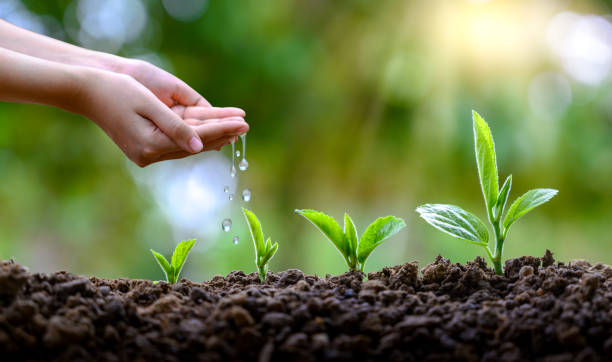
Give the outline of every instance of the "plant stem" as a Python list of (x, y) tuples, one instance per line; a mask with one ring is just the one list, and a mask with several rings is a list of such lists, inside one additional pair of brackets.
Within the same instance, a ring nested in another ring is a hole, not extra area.
[(492, 220), (496, 242), (496, 244), (493, 256), (489, 255), (494, 266), (495, 272), (499, 275), (503, 275), (503, 270), (501, 262), (501, 255), (502, 257), (504, 238), (502, 232), (501, 233), (500, 220), (498, 219), (496, 220)]
[(259, 268), (258, 269), (259, 273), (259, 277), (262, 284), (264, 283), (266, 278), (267, 272), (267, 265), (263, 266), (265, 267)]

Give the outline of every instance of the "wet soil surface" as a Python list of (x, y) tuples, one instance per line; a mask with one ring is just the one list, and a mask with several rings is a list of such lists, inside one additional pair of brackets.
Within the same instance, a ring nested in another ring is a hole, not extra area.
[(137, 360), (176, 361), (207, 360), (302, 361), (326, 360), (341, 361), (438, 361), (442, 360), (491, 361), (612, 361), (612, 267), (580, 261), (556, 264), (548, 251), (543, 258), (524, 257), (507, 261), (505, 276), (496, 276), (479, 257), (466, 265), (454, 264), (440, 257), (420, 271), (416, 262), (385, 268), (364, 278), (358, 272), (321, 278), (293, 270), (269, 275), (266, 283), (261, 286), (255, 273), (232, 272), (226, 277), (218, 276), (207, 282), (194, 283), (184, 279), (175, 285), (128, 279), (109, 280), (79, 277), (68, 273), (30, 274), (20, 265), (10, 262), (0, 263), (0, 360), (132, 361)]

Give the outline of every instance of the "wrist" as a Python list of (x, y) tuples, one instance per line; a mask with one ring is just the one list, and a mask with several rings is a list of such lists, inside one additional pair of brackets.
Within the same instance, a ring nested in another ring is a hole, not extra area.
[(68, 81), (67, 91), (60, 97), (58, 106), (70, 112), (82, 115), (90, 119), (92, 113), (91, 110), (92, 106), (93, 92), (95, 88), (95, 84), (99, 84), (101, 75), (105, 71), (85, 66), (76, 66), (68, 74)]

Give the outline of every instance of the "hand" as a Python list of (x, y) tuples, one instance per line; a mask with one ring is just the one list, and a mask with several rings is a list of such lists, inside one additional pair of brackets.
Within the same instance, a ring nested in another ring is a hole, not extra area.
[(206, 150), (216, 149), (235, 140), (236, 136), (248, 132), (249, 126), (240, 116), (230, 116), (236, 114), (244, 114), (233, 108), (216, 108), (208, 106), (196, 106), (176, 108), (176, 112), (181, 112), (188, 117), (206, 114), (209, 118), (202, 120), (188, 118), (184, 121), (180, 116), (165, 105), (147, 88), (130, 76), (88, 68), (83, 68), (80, 97), (74, 103), (78, 105), (73, 110), (91, 119), (100, 126), (133, 162), (142, 167), (158, 161), (183, 157)]
[(172, 107), (176, 105), (186, 107), (196, 106), (201, 107), (211, 107), (211, 104), (198, 93), (181, 80), (173, 75), (145, 61), (135, 59), (115, 58), (115, 64), (111, 68), (116, 72), (131, 76), (147, 88), (168, 107)]

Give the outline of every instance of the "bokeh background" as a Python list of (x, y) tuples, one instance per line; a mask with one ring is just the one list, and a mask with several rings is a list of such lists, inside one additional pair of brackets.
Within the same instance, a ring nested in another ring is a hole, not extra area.
[[(181, 77), (215, 105), (243, 107), (251, 126), (245, 152), (251, 167), (233, 180), (229, 175), (231, 149), (141, 168), (130, 164), (116, 146), (90, 121), (55, 108), (0, 103), (0, 258), (12, 258), (35, 271), (66, 271), (103, 277), (162, 278), (149, 248), (168, 254), (180, 239), (199, 239), (183, 275), (197, 281), (235, 270), (255, 271), (253, 249), (240, 208), (246, 205), (260, 217), (266, 234), (281, 245), (270, 270), (297, 268), (319, 275), (341, 273), (346, 268), (340, 255), (320, 233), (292, 211), (296, 208), (318, 208), (340, 219), (346, 210), (352, 215), (360, 232), (378, 216), (392, 214), (405, 218), (408, 227), (377, 249), (366, 267), (367, 272), (417, 259), (424, 266), (439, 253), (459, 263), (484, 254), (483, 249), (451, 238), (421, 221), (413, 209), (423, 202), (455, 203), (486, 218), (475, 165), (470, 111), (475, 108), (487, 119), (495, 135), (501, 178), (514, 174), (513, 199), (534, 186), (559, 188), (559, 195), (514, 226), (506, 244), (505, 256), (542, 255), (547, 247), (562, 261), (580, 258), (612, 264), (612, 87), (612, 10), (610, 2), (593, 0), (426, 1), (364, 0), (343, 1), (303, 0), (180, 1), (112, 0), (19, 1), (1, 0), (0, 18), (38, 32), (89, 48), (147, 60)], [(233, 229), (225, 234), (220, 228), (223, 218), (232, 218)], [(253, 191), (248, 205), (238, 197), (244, 187)], [(236, 196), (231, 203), (222, 188), (227, 185)]]

